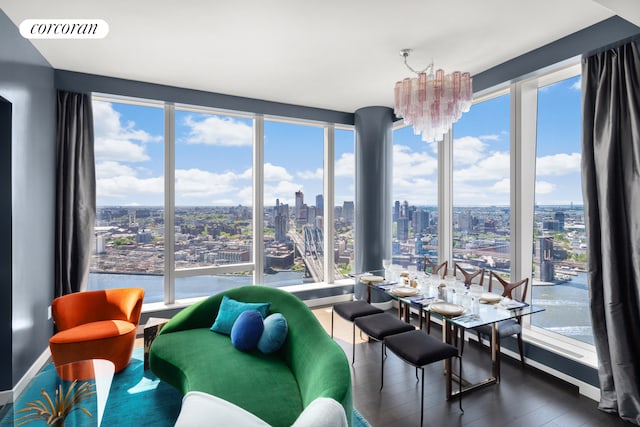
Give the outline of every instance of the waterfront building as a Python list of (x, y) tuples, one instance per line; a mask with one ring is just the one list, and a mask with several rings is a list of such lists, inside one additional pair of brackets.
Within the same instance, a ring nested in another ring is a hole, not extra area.
[(538, 244), (536, 248), (536, 255), (538, 259), (538, 278), (544, 282), (553, 282), (555, 274), (554, 270), (553, 255), (554, 242), (553, 237), (544, 236), (538, 238)]

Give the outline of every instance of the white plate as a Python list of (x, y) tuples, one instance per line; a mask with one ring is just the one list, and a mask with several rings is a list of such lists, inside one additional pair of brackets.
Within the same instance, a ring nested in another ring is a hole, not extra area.
[(429, 310), (446, 316), (456, 316), (464, 313), (465, 309), (464, 307), (460, 305), (443, 302), (439, 303), (434, 303), (429, 306)]
[(403, 297), (416, 295), (420, 292), (417, 288), (409, 287), (396, 287), (391, 289), (391, 293), (397, 296)]
[(359, 281), (363, 283), (367, 283), (371, 284), (378, 283), (384, 281), (384, 278), (380, 276), (370, 275), (367, 275), (359, 277)]
[(481, 295), (480, 300), (481, 302), (492, 303), (496, 303), (501, 301), (503, 297), (499, 294), (488, 292), (486, 292)]

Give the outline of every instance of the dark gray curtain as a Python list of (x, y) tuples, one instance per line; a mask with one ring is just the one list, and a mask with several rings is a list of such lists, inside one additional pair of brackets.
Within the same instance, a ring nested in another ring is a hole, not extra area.
[(640, 196), (640, 56), (635, 42), (593, 55), (583, 60), (583, 142), (582, 169), (585, 216), (588, 238), (590, 299), (595, 344), (599, 361), (599, 374), (601, 393), (599, 408), (607, 412), (618, 413), (621, 418), (640, 425)]
[(56, 297), (86, 289), (92, 247), (96, 209), (93, 118), (90, 95), (59, 91), (57, 99), (57, 154), (55, 268), (56, 279), (54, 293)]

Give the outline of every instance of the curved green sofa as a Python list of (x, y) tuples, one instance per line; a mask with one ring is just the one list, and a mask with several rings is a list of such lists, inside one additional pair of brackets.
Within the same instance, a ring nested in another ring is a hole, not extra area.
[[(150, 368), (159, 378), (175, 387), (184, 394), (190, 391), (202, 391), (229, 401), (254, 414), (274, 427), (291, 425), (305, 408), (317, 397), (331, 397), (343, 405), (350, 426), (353, 426), (353, 414), (350, 366), (344, 351), (325, 331), (315, 316), (301, 300), (289, 293), (276, 288), (255, 285), (236, 288), (210, 297), (182, 310), (166, 324), (151, 345), (149, 356)], [(223, 295), (244, 302), (271, 302), (269, 313), (279, 312), (283, 314), (288, 324), (288, 335), (283, 347), (274, 354), (266, 355), (257, 350), (245, 353), (234, 348), (229, 337), (209, 330), (216, 318)]]

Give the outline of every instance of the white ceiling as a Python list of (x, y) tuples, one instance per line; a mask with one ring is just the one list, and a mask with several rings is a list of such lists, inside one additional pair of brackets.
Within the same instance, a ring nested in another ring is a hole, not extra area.
[[(638, 0), (445, 0), (332, 0), (316, 1), (290, 0), (178, 1), (156, 0), (100, 1), (74, 0), (0, 0), (0, 7), (16, 25), (28, 18), (80, 18), (103, 19), (110, 25), (108, 37), (98, 40), (31, 40), (36, 47), (54, 68), (129, 79), (275, 101), (350, 112), (362, 107), (378, 105), (392, 106), (394, 82), (411, 74), (403, 65), (399, 52), (403, 48), (415, 49), (408, 61), (415, 68), (425, 68), (432, 59), (437, 69), (467, 71), (475, 74), (605, 19), (615, 14), (609, 7), (619, 14), (635, 12), (627, 6)], [(625, 3), (626, 10), (615, 5)]]

